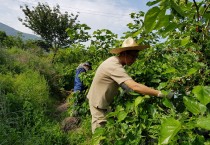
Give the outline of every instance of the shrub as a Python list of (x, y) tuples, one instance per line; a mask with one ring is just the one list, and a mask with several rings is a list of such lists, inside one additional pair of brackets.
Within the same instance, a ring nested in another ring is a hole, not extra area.
[(16, 76), (16, 79), (14, 83), (15, 88), (15, 94), (19, 97), (17, 98), (24, 101), (28, 101), (30, 102), (34, 105), (40, 105), (38, 106), (45, 104), (48, 99), (49, 95), (49, 89), (46, 81), (43, 76), (41, 76), (39, 72), (31, 70), (29, 70), (25, 72)]

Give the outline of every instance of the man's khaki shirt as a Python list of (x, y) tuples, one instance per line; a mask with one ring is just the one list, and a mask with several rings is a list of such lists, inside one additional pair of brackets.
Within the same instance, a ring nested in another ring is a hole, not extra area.
[(91, 105), (102, 109), (107, 109), (110, 104), (113, 100), (116, 95), (117, 95), (118, 91), (119, 85), (127, 80), (132, 79), (126, 72), (122, 65), (122, 63), (121, 65), (117, 56), (112, 56), (103, 62), (98, 68), (94, 77), (89, 91), (87, 97), (88, 98)]

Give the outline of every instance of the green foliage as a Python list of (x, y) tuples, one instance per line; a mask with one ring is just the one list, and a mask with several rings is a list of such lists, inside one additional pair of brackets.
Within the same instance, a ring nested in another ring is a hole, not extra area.
[[(88, 40), (89, 36), (86, 30), (91, 29), (85, 24), (81, 24), (77, 21), (78, 15), (71, 14), (69, 15), (66, 11), (63, 15), (60, 11), (60, 6), (58, 5), (52, 8), (47, 4), (44, 4), (38, 3), (38, 5), (32, 9), (30, 9), (28, 5), (22, 6), (21, 7), (22, 10), (25, 15), (25, 20), (24, 20), (20, 18), (19, 19), (25, 26), (30, 28), (32, 30), (37, 34), (41, 36), (47, 43), (53, 47), (53, 51), (55, 56), (59, 48), (62, 47), (66, 47), (75, 43), (81, 42), (85, 42)], [(70, 35), (70, 40), (69, 38)]]
[(160, 135), (159, 140), (160, 144), (167, 144), (169, 143), (171, 139), (173, 139), (176, 134), (178, 133), (181, 128), (181, 123), (173, 118), (167, 118), (167, 119), (163, 121), (162, 126), (161, 124)]
[(21, 34), (20, 34), (17, 36), (7, 36), (5, 32), (4, 31), (0, 31), (0, 47), (3, 47), (10, 48), (15, 46), (23, 49), (25, 46), (24, 47), (24, 42), (21, 38)]
[[(49, 109), (50, 104), (49, 95), (49, 88), (47, 82), (43, 76), (38, 72), (38, 68), (35, 72), (32, 68), (33, 68), (28, 61), (23, 61), (23, 63), (20, 63), (21, 58), (20, 60), (17, 56), (21, 54), (29, 54), (25, 56), (31, 57), (28, 51), (27, 53), (22, 50), (13, 48), (9, 50), (2, 49), (1, 58), (2, 60), (0, 65), (6, 69), (1, 70), (0, 81), (0, 126), (1, 132), (0, 139), (2, 144), (37, 144), (68, 144), (68, 140), (66, 135), (60, 130), (59, 124), (54, 121), (56, 120), (51, 120), (51, 117), (46, 114), (49, 113)], [(14, 71), (13, 68), (14, 64), (19, 62), (18, 66), (21, 66), (22, 66), (24, 62), (24, 69), (21, 67), (21, 71)]]
[[(171, 90), (175, 92), (175, 96), (172, 100), (162, 99), (144, 96), (137, 96), (133, 94), (132, 97), (122, 93), (114, 102), (113, 107), (113, 111), (107, 115), (108, 121), (105, 127), (97, 129), (93, 137), (93, 145), (101, 142), (104, 144), (133, 144), (208, 144), (209, 133), (207, 133), (209, 129), (207, 126), (209, 119), (209, 73), (209, 58), (205, 52), (210, 49), (207, 46), (209, 37), (204, 33), (206, 30), (198, 32), (195, 28), (197, 27), (197, 13), (204, 12), (203, 9), (205, 3), (201, 1), (198, 6), (195, 2), (180, 3), (174, 0), (168, 1), (158, 1), (149, 2), (148, 5), (153, 6), (146, 14), (143, 23), (140, 18), (145, 15), (141, 13), (131, 15), (135, 22), (127, 24), (130, 29), (125, 36), (132, 36), (136, 37), (137, 42), (144, 43), (149, 41), (153, 36), (165, 38), (164, 42), (157, 44), (151, 42), (154, 46), (148, 50), (139, 52), (139, 58), (132, 66), (127, 68), (129, 73), (136, 81), (161, 90)], [(202, 26), (208, 27), (208, 19), (202, 19)], [(193, 3), (196, 7), (192, 7)], [(198, 12), (196, 8), (200, 8)], [(197, 41), (194, 41), (195, 36)], [(144, 37), (149, 35), (151, 37)]]
[(97, 47), (95, 48), (101, 51), (106, 51), (104, 52), (109, 53), (109, 49), (114, 48), (114, 46), (117, 40), (116, 41), (117, 37), (117, 34), (113, 34), (110, 30), (105, 29), (99, 30), (93, 32), (93, 34), (91, 42), (90, 46), (91, 45)]
[(6, 33), (4, 31), (0, 31), (0, 43), (2, 47), (3, 43), (3, 42), (7, 37)]
[[(94, 31), (91, 44), (87, 47), (79, 43), (81, 39), (86, 40), (89, 38), (86, 32), (89, 28), (85, 25), (73, 22), (71, 27), (66, 31), (72, 41), (70, 48), (62, 49), (58, 50), (53, 63), (50, 63), (53, 54), (44, 52), (32, 42), (22, 44), (20, 40), (7, 37), (2, 33), (0, 37), (1, 41), (7, 42), (7, 46), (1, 46), (0, 51), (0, 129), (1, 130), (0, 139), (2, 144), (46, 144), (96, 144), (101, 143), (105, 145), (112, 144), (152, 144), (179, 144), (183, 145), (188, 144), (209, 144), (209, 130), (210, 116), (209, 98), (210, 91), (209, 86), (210, 82), (209, 75), (210, 71), (209, 64), (210, 60), (209, 23), (209, 5), (206, 0), (200, 2), (184, 0), (157, 0), (146, 3), (152, 8), (147, 12), (131, 13), (132, 22), (127, 25), (129, 29), (122, 38), (130, 36), (134, 37), (138, 44), (150, 44), (151, 48), (140, 52), (138, 59), (132, 66), (126, 68), (131, 77), (136, 81), (164, 92), (172, 91), (176, 94), (171, 100), (149, 96), (145, 96), (135, 93), (128, 94), (120, 90), (120, 94), (116, 96), (112, 105), (111, 103), (112, 111), (107, 116), (107, 125), (103, 128), (98, 128), (93, 136), (91, 134), (91, 118), (86, 97), (88, 91), (80, 93), (76, 93), (67, 100), (71, 105), (68, 111), (65, 115), (71, 116), (74, 109), (79, 113), (82, 120), (80, 127), (65, 134), (60, 130), (59, 125), (52, 114), (50, 96), (55, 96), (60, 99), (62, 98), (61, 90), (70, 90), (73, 86), (73, 82), (76, 68), (81, 62), (90, 61), (93, 65), (93, 70), (83, 73), (80, 77), (84, 83), (89, 88), (96, 70), (100, 63), (110, 56), (109, 49), (120, 46), (121, 40), (117, 40), (117, 36), (110, 31), (105, 29)], [(59, 16), (59, 6), (56, 7), (54, 12), (47, 6), (39, 4), (39, 8), (45, 10), (51, 10), (52, 14)], [(76, 21), (78, 16), (71, 15), (71, 19)], [(24, 10), (30, 11), (27, 5)], [(74, 27), (77, 31), (70, 29)], [(85, 38), (80, 36), (84, 34)]]
[(143, 26), (145, 25), (143, 19), (145, 15), (145, 13), (141, 11), (137, 12), (139, 13), (131, 13), (130, 16), (132, 20), (133, 21), (127, 24), (127, 25), (129, 29), (130, 30), (124, 33), (126, 35), (122, 38), (125, 38), (130, 37), (137, 38), (135, 39), (138, 44), (150, 44), (148, 45), (156, 44), (158, 42), (159, 36), (157, 34), (152, 32), (148, 33), (142, 28), (144, 28)]
[(37, 103), (39, 105), (43, 105), (47, 102), (49, 95), (49, 93), (47, 84), (46, 80), (42, 77), (41, 77), (39, 73), (35, 71), (31, 71), (29, 70), (17, 76), (16, 77), (14, 82), (15, 92), (16, 95), (19, 96), (18, 99), (31, 102), (35, 104), (33, 104), (34, 107)]
[[(50, 120), (46, 117), (45, 113), (45, 109), (42, 108), (38, 109), (39, 108), (34, 109), (33, 105), (29, 102), (25, 101), (23, 108), (15, 108), (18, 109), (17, 111), (11, 110), (10, 105), (11, 104), (16, 102), (11, 102), (11, 100), (6, 97), (5, 94), (1, 93), (0, 104), (0, 126), (1, 132), (0, 136), (1, 144), (14, 144), (14, 141), (16, 145), (27, 144), (41, 145), (48, 144), (68, 144), (68, 140), (66, 135), (62, 133), (60, 129), (58, 124), (52, 120)], [(16, 97), (17, 100), (17, 98), (15, 95), (14, 98)]]
[(91, 116), (87, 116), (86, 118), (82, 118), (83, 121), (82, 122), (80, 126), (81, 127), (68, 133), (69, 139), (70, 144), (73, 145), (91, 145), (91, 138), (92, 134), (91, 129)]

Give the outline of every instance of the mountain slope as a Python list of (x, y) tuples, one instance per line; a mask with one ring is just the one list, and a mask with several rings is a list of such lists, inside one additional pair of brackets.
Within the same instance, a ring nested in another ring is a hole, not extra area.
[(25, 40), (32, 39), (41, 39), (41, 38), (35, 35), (30, 34), (21, 32), (21, 31), (16, 30), (13, 28), (0, 22), (0, 31), (4, 31), (7, 35), (18, 36), (18, 34), (22, 33), (20, 34), (22, 34), (22, 38)]

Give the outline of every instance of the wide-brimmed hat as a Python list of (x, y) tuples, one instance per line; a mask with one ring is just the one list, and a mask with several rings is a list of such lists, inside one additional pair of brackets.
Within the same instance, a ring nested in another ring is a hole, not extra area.
[(127, 39), (126, 38), (122, 44), (122, 47), (118, 48), (114, 48), (110, 50), (110, 53), (117, 54), (118, 54), (124, 51), (131, 50), (140, 50), (138, 51), (151, 47), (148, 45), (138, 45), (133, 38), (129, 37)]

